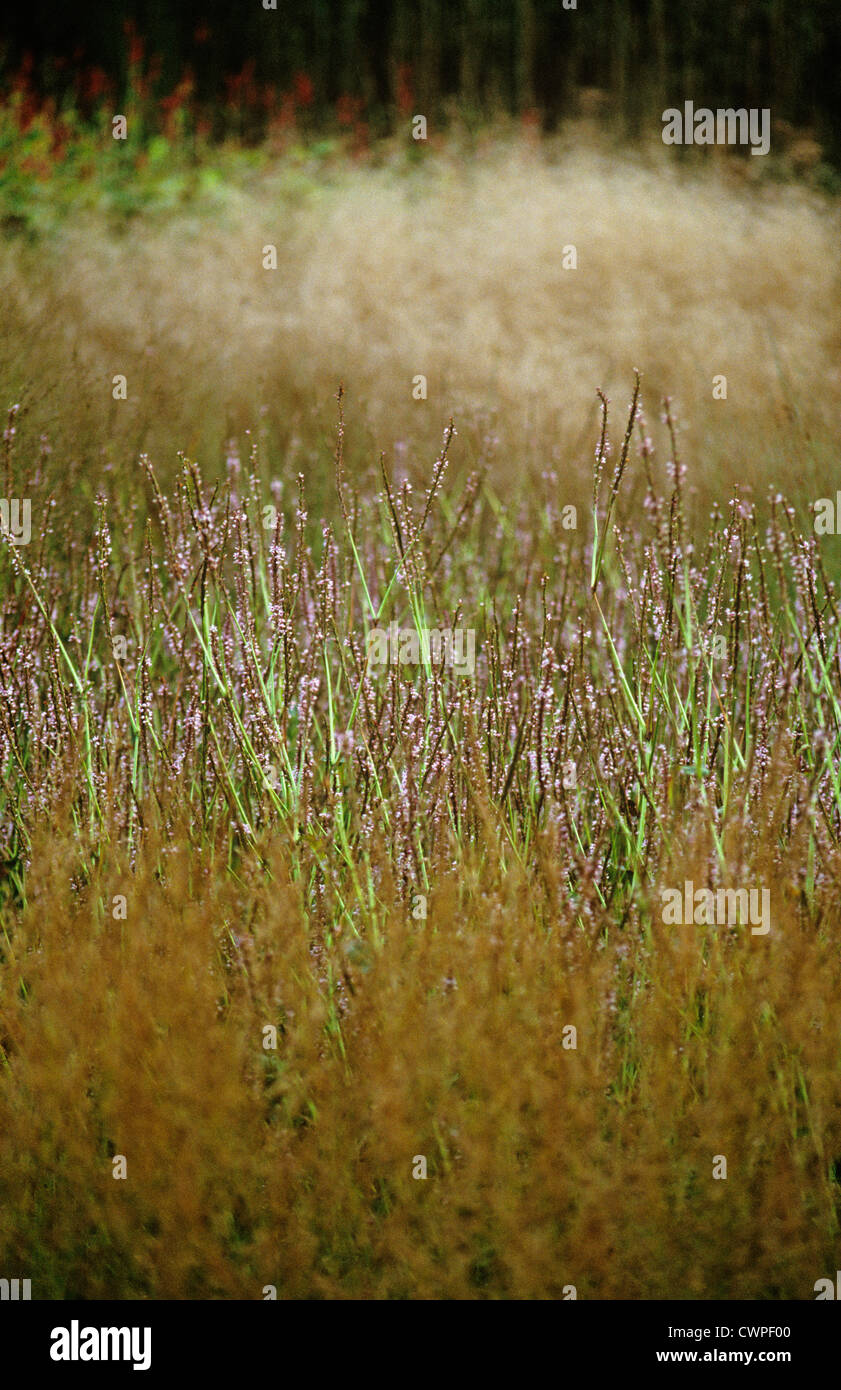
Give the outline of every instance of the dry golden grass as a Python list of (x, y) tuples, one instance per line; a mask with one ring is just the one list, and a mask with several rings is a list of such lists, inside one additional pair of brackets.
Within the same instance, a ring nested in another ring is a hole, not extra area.
[[(832, 1162), (841, 1152), (838, 1037), (831, 1015), (841, 982), (835, 930), (826, 937), (790, 922), (766, 952), (742, 934), (631, 922), (623, 932), (596, 910), (588, 940), (562, 891), (550, 837), (544, 837), (527, 872), (464, 861), (457, 874), (439, 878), (423, 925), (393, 902), (380, 945), (357, 967), (337, 940), (329, 947), (285, 872), (282, 844), (267, 845), (272, 888), (252, 868), (236, 890), (225, 873), (197, 874), (182, 826), (180, 849), (151, 841), (134, 870), (106, 853), (85, 902), (71, 904), (54, 844), (40, 844), (30, 872), (38, 887), (0, 972), (3, 995), (27, 993), (5, 1008), (3, 1044), (10, 1068), (0, 1091), (0, 1245), (6, 1265), (27, 1270), (42, 1297), (259, 1297), (269, 1283), (284, 1297), (562, 1297), (570, 1284), (581, 1298), (810, 1298), (815, 1280), (834, 1267)], [(325, 1029), (327, 978), (345, 976), (342, 1041)], [(120, 891), (129, 897), (126, 922), (103, 921), (96, 903)], [(543, 894), (554, 903), (551, 931), (533, 907)], [(267, 1022), (280, 1028), (277, 1052), (262, 1049)], [(113, 1155), (127, 1157), (126, 1181), (112, 1179)], [(790, 890), (783, 880), (766, 876), (776, 903)], [(429, 1161), (426, 1182), (411, 1177), (419, 1153)], [(713, 1159), (724, 1154), (728, 1180), (713, 1180)], [(562, 1029), (577, 1026), (577, 1048), (564, 1048)]]
[[(343, 378), (354, 406), (354, 446), (366, 451), (408, 443), (410, 461), (437, 448), (442, 419), (453, 413), (471, 455), (496, 454), (498, 481), (563, 462), (565, 471), (589, 477), (595, 387), (624, 391), (635, 367), (644, 373), (649, 400), (671, 394), (686, 428), (688, 448), (720, 497), (734, 481), (775, 482), (831, 464), (833, 425), (841, 411), (841, 291), (837, 257), (838, 207), (796, 186), (739, 184), (714, 162), (702, 172), (684, 173), (663, 159), (568, 150), (553, 163), (530, 149), (504, 143), (459, 158), (439, 151), (417, 169), (355, 168), (307, 183), (293, 206), (268, 176), (233, 197), (218, 221), (175, 216), (160, 224), (135, 223), (119, 240), (107, 239), (98, 224), (66, 225), (60, 242), (23, 258), (4, 247), (1, 278), (8, 346), (2, 385), (10, 401), (25, 390), (32, 401), (31, 429), (65, 437), (65, 454), (128, 469), (142, 446), (167, 470), (175, 442), (213, 464), (225, 436), (262, 427), (288, 466), (320, 468), (336, 382)], [(129, 378), (129, 401), (111, 401), (111, 377), (121, 371)], [(278, 246), (279, 270), (262, 270), (262, 246)], [(428, 403), (411, 399), (415, 374), (428, 377)], [(728, 401), (712, 400), (712, 378), (727, 375)], [(562, 248), (577, 247), (578, 269), (562, 269)]]

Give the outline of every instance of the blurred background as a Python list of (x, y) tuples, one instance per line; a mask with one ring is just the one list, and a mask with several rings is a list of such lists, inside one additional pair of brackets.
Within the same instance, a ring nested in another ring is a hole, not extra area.
[(7, 71), (16, 69), (30, 54), (40, 88), (58, 99), (72, 88), (83, 99), (87, 67), (125, 91), (133, 54), (125, 33), (156, 53), (155, 80), (162, 93), (171, 91), (187, 71), (196, 98), (222, 128), (226, 103), (238, 94), (247, 97), (241, 123), (253, 138), (263, 131), (283, 92), (292, 91), (314, 120), (322, 120), (342, 97), (362, 103), (373, 133), (384, 133), (410, 96), (417, 108), (436, 120), (452, 100), (477, 120), (502, 112), (518, 114), (536, 110), (545, 131), (580, 109), (582, 97), (629, 135), (639, 134), (651, 116), (693, 91), (698, 105), (771, 106), (777, 119), (810, 130), (833, 159), (841, 149), (841, 11), (834, 0), (696, 0), (670, 4), (662, 0), (476, 0), (275, 0), (270, 11), (258, 0), (232, 7), (226, 0), (147, 0), (94, 0), (67, 8), (35, 0), (13, 8), (2, 23)]
[[(504, 489), (562, 472), (572, 501), (587, 495), (598, 416), (596, 388), (606, 389), (621, 417), (638, 367), (652, 420), (669, 394), (702, 501), (740, 484), (763, 489), (795, 474), (817, 496), (836, 457), (841, 391), (841, 221), (841, 10), (833, 0), (704, 0), (668, 5), (662, 0), (501, 0), (260, 3), (90, 3), (69, 8), (34, 0), (0, 20), (0, 279), (5, 321), (0, 383), (27, 457), (76, 480), (82, 494), (129, 474), (145, 449), (166, 475), (183, 448), (212, 468), (257, 443), (270, 469), (328, 476), (339, 380), (348, 390), (348, 463), (365, 471), (383, 450), (394, 469), (426, 477), (449, 415), (457, 417), (453, 468), (486, 467)], [(662, 111), (690, 100), (697, 106), (771, 109), (771, 153), (758, 159), (745, 147), (664, 147)], [(126, 116), (126, 139), (113, 139), (114, 114)], [(111, 395), (116, 373), (127, 379), (125, 400)]]

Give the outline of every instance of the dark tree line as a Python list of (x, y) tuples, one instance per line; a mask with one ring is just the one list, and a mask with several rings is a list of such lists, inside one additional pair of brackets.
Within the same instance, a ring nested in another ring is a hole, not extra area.
[[(127, 20), (162, 61), (160, 84), (174, 86), (189, 63), (200, 99), (211, 102), (225, 92), (225, 79), (252, 62), (255, 81), (286, 87), (302, 72), (313, 84), (315, 113), (346, 95), (362, 98), (368, 111), (387, 115), (408, 83), (416, 109), (433, 116), (444, 99), (457, 97), (472, 111), (540, 109), (548, 129), (569, 109), (580, 86), (607, 89), (615, 111), (631, 131), (655, 111), (691, 98), (698, 105), (770, 106), (774, 116), (814, 131), (837, 154), (841, 145), (841, 5), (838, 0), (577, 0), (576, 10), (564, 8), (564, 0), (277, 0), (277, 10), (266, 10), (261, 0), (91, 0), (83, 5), (61, 5), (52, 0), (29, 0), (10, 9), (0, 23), (7, 76), (31, 52), (40, 83), (57, 89), (68, 80), (68, 62), (97, 65), (120, 84), (125, 80), (128, 55)], [(51, 60), (66, 59), (58, 70)]]

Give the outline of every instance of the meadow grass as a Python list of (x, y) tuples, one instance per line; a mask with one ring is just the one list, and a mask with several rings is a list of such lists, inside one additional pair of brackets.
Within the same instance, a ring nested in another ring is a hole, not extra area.
[[(5, 346), (0, 382), (7, 403), (22, 402), (18, 430), (36, 455), (41, 434), (48, 434), (63, 485), (70, 467), (78, 490), (107, 485), (112, 474), (133, 471), (139, 451), (149, 452), (162, 478), (171, 479), (181, 448), (214, 469), (223, 464), (226, 439), (258, 431), (277, 466), (324, 477), (337, 381), (343, 380), (354, 404), (348, 466), (384, 452), (423, 483), (447, 417), (456, 415), (461, 444), (453, 466), (492, 464), (496, 479), (522, 479), (555, 467), (575, 501), (587, 499), (598, 388), (624, 396), (636, 367), (644, 372), (649, 399), (675, 398), (703, 504), (727, 501), (734, 484), (782, 485), (795, 469), (809, 496), (835, 462), (841, 398), (841, 297), (838, 202), (797, 184), (737, 179), (738, 160), (679, 168), (651, 155), (563, 144), (540, 149), (502, 138), (469, 151), (446, 146), (414, 161), (396, 150), (380, 164), (230, 166), (224, 197), (133, 218), (111, 234), (105, 214), (70, 210), (41, 241), (8, 241), (0, 250)], [(112, 377), (127, 376), (127, 400), (112, 400)], [(278, 270), (262, 269), (266, 244), (277, 246)], [(727, 376), (727, 401), (713, 399), (713, 377)], [(413, 379), (426, 376), (428, 400), (413, 399)], [(562, 266), (566, 245), (577, 248), (577, 269)]]
[[(179, 1298), (422, 1297), (807, 1298), (837, 1263), (841, 1152), (838, 1031), (841, 670), (834, 538), (814, 535), (806, 469), (790, 501), (767, 482), (790, 481), (794, 457), (826, 476), (839, 385), (828, 229), (836, 211), (792, 190), (724, 196), (718, 180), (658, 183), (650, 170), (575, 160), (565, 175), (580, 199), (562, 235), (564, 171), (489, 159), (460, 180), (441, 166), (416, 202), (390, 171), (352, 170), (287, 213), (289, 235), (270, 235), (265, 188), (212, 224), (177, 218), (121, 239), (71, 224), (35, 247), (3, 246), (10, 323), (4, 385), (16, 388), (4, 438), (5, 495), (32, 498), (32, 543), (3, 545), (0, 620), (2, 931), (0, 938), (0, 1258), (4, 1272), (32, 1278), (34, 1297)], [(687, 882), (709, 890), (761, 886), (770, 892), (771, 930), (758, 935), (747, 922), (666, 924), (662, 894)], [(438, 654), (374, 662), (372, 630), (473, 632), (474, 668), (460, 675)], [(579, 239), (581, 282), (561, 280), (556, 245)], [(718, 207), (723, 260), (700, 261)], [(435, 395), (413, 403), (410, 376), (428, 368)], [(124, 369), (130, 399), (114, 403), (100, 385)], [(725, 402), (708, 401), (714, 371), (739, 384)], [(258, 268), (264, 241), (282, 251), (277, 277)], [(663, 384), (694, 412), (684, 431)], [(777, 362), (767, 347), (763, 317), (776, 325)], [(753, 240), (738, 231), (750, 206)]]

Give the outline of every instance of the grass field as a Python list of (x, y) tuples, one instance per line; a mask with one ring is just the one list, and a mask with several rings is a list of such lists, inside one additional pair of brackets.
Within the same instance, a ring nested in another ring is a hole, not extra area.
[(679, 167), (648, 155), (502, 141), (367, 162), (333, 158), (236, 165), (196, 195), (118, 219), (91, 199), (2, 242), (4, 497), (30, 500), (31, 539), (3, 545), (0, 603), (0, 1255), (46, 1298), (286, 1298), (806, 1298), (837, 1265), (841, 1187), (841, 1043), (834, 1008), (841, 980), (840, 540), (814, 532), (814, 502), (835, 497), (841, 405), (838, 201), (794, 182), (739, 179), (732, 165)]

